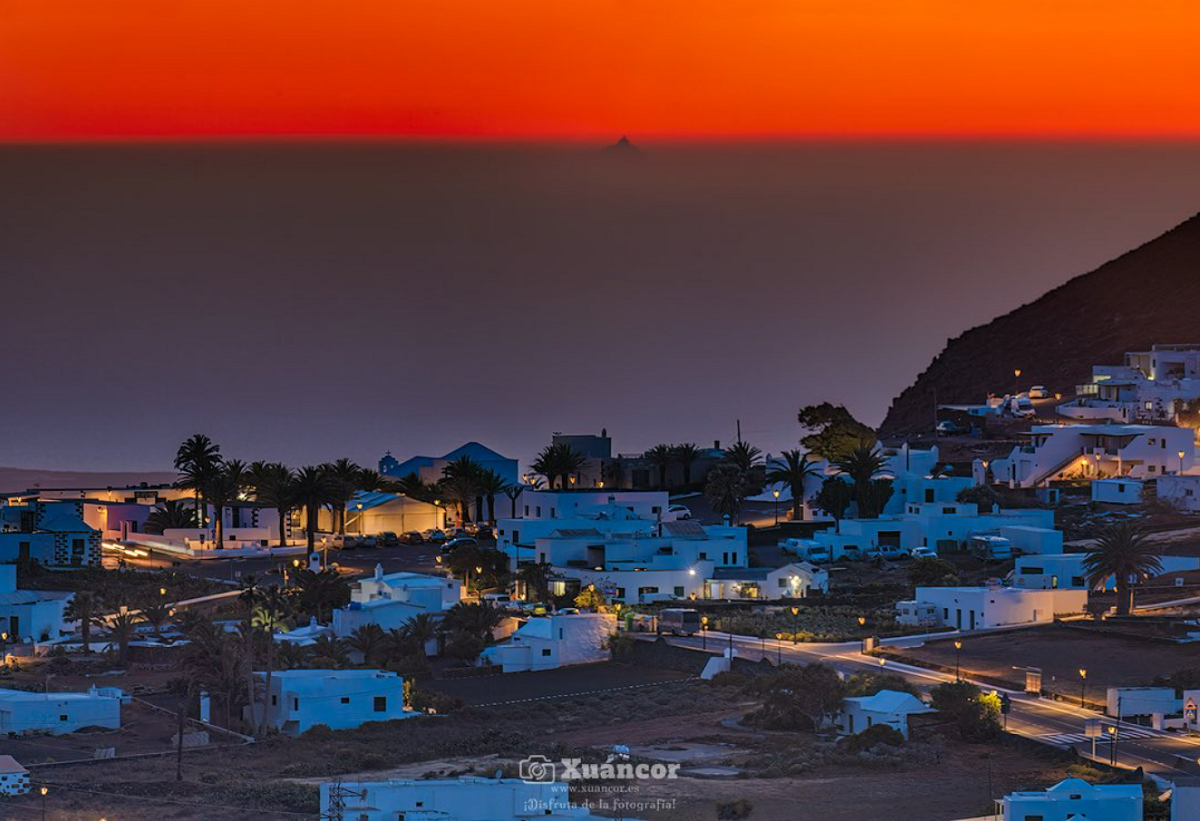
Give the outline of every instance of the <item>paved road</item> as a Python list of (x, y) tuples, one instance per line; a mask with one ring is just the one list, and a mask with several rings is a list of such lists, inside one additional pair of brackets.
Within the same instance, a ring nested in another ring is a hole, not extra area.
[[(752, 660), (763, 658), (795, 663), (825, 662), (844, 674), (882, 669), (903, 676), (922, 691), (954, 679), (953, 675), (889, 661), (881, 666), (880, 659), (861, 654), (858, 643), (793, 645), (769, 640), (764, 645), (759, 638), (734, 635), (733, 642), (739, 656)], [(1096, 750), (1097, 758), (1106, 762), (1114, 751), (1117, 764), (1130, 768), (1142, 767), (1146, 772), (1169, 780), (1180, 775), (1196, 776), (1200, 771), (1195, 759), (1200, 758), (1200, 739), (1156, 730), (1127, 722), (1110, 722), (1118, 728), (1115, 752), (1108, 741), (1098, 741)], [(1091, 740), (1084, 738), (1084, 719), (1102, 714), (1075, 706), (977, 682), (983, 688), (1008, 693), (1012, 707), (1006, 723), (1009, 731), (1058, 747), (1073, 747), (1086, 756), (1091, 754)], [(671, 643), (714, 651), (729, 646), (728, 634), (709, 632), (708, 637), (676, 637), (668, 639)], [(902, 637), (883, 641), (888, 645), (911, 646), (924, 640), (920, 637)], [(963, 679), (970, 680), (969, 671), (963, 670)]]

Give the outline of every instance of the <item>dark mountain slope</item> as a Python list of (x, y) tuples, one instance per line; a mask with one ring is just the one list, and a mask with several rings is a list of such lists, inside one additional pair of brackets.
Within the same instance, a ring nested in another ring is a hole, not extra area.
[(1043, 384), (1051, 391), (1071, 395), (1076, 384), (1089, 380), (1092, 364), (1119, 364), (1126, 350), (1146, 349), (1154, 343), (1200, 342), (1200, 218), (1199, 214), (1157, 238), (1084, 275), (1078, 276), (1034, 301), (954, 339), (892, 404), (881, 428), (881, 437), (895, 437), (931, 429), (935, 394), (938, 403), (982, 402), (988, 392), (1003, 393), (1012, 390), (1014, 369), (1021, 369), (1020, 387)]

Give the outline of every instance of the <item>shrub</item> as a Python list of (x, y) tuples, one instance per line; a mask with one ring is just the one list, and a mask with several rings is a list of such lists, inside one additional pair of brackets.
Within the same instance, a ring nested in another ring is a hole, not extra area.
[(909, 681), (898, 675), (890, 673), (881, 673), (865, 672), (851, 675), (846, 681), (846, 697), (861, 697), (874, 695), (882, 690), (889, 690), (919, 695), (918, 691)]
[(623, 660), (631, 657), (636, 640), (632, 635), (625, 633), (615, 633), (607, 639), (606, 646), (614, 660)]
[(857, 734), (852, 736), (846, 741), (847, 749), (851, 752), (856, 753), (867, 750), (881, 744), (893, 747), (901, 747), (906, 743), (902, 734), (894, 728), (884, 724), (876, 724)]
[(914, 561), (908, 569), (908, 576), (911, 583), (915, 586), (952, 586), (958, 584), (958, 575), (955, 566), (948, 561), (938, 558), (921, 558)]
[(992, 694), (984, 694), (979, 687), (968, 682), (952, 682), (939, 685), (932, 690), (932, 706), (954, 719), (963, 738), (969, 740), (993, 740), (1001, 735), (1000, 714), (1000, 699)]
[(752, 814), (754, 804), (748, 799), (742, 798), (731, 801), (720, 801), (716, 802), (716, 810), (717, 818), (723, 821), (737, 821), (748, 818)]
[(409, 703), (410, 709), (420, 712), (428, 712), (431, 708), (435, 713), (442, 714), (450, 712), (463, 706), (464, 702), (459, 698), (435, 691), (413, 688), (409, 695)]

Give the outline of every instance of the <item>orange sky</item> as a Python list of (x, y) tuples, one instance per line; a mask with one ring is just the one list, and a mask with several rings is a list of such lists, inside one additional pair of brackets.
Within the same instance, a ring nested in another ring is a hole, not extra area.
[(182, 0), (0, 0), (0, 140), (309, 135), (404, 135), (430, 137), (614, 137), (893, 135), (1200, 136), (1200, 47), (1200, 3), (1192, 0)]

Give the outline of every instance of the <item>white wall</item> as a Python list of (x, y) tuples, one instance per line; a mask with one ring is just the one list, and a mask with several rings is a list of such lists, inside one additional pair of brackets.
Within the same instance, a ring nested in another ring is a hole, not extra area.
[[(378, 670), (304, 670), (300, 671), (282, 671), (273, 673), (270, 692), (265, 692), (267, 720), (270, 725), (290, 734), (300, 734), (320, 723), (334, 729), (350, 729), (371, 721), (385, 721), (409, 717), (415, 714), (405, 712), (403, 701), (403, 679), (394, 673)], [(254, 674), (265, 682), (266, 673)], [(260, 701), (256, 706), (256, 712), (265, 708)]]
[(115, 695), (102, 695), (99, 690), (82, 693), (31, 693), (0, 689), (0, 733), (47, 732), (53, 735), (70, 733), (89, 726), (98, 726), (119, 730), (121, 724), (121, 698)]
[[(571, 805), (566, 782), (529, 783), (516, 779), (495, 780), (468, 778), (455, 781), (414, 781), (344, 782), (341, 787), (349, 795), (344, 799), (345, 817), (365, 821), (394, 821), (401, 816), (408, 817), (420, 813), (422, 817), (453, 819), (457, 821), (520, 821), (534, 817), (556, 821), (568, 817), (576, 821), (584, 821), (596, 817)], [(321, 783), (321, 806), (324, 812), (331, 808), (332, 782)]]

